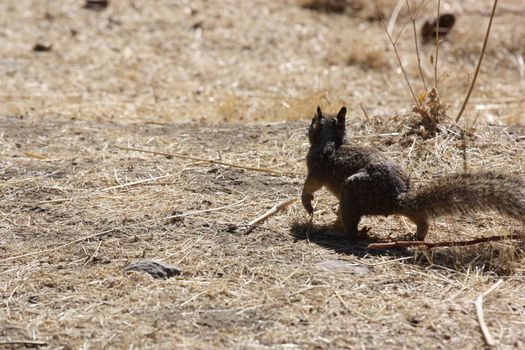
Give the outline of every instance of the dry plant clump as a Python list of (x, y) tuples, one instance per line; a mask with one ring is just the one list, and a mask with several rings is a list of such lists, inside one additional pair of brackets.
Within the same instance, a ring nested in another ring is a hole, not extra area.
[(446, 107), (439, 98), (436, 88), (432, 88), (428, 93), (424, 92), (418, 96), (419, 105), (415, 105), (412, 110), (413, 114), (413, 121), (410, 129), (409, 134), (415, 133), (425, 139), (427, 138), (434, 137), (440, 130), (440, 125), (447, 119)]
[(220, 103), (218, 107), (218, 112), (224, 122), (239, 121), (244, 121), (246, 113), (249, 107), (248, 102), (240, 97), (231, 95), (233, 96), (226, 96)]

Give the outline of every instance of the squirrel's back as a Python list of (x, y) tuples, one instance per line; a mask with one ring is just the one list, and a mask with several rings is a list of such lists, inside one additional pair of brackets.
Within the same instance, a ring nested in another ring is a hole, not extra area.
[(407, 190), (409, 185), (409, 180), (401, 168), (390, 159), (378, 150), (372, 147), (366, 146), (344, 144), (337, 146), (333, 145), (325, 145), (321, 148), (312, 147), (307, 157), (307, 162), (309, 173), (320, 180), (335, 196), (339, 198), (341, 185), (352, 175), (356, 174), (357, 172), (369, 169), (382, 169), (389, 170), (388, 179), (392, 178), (399, 180), (400, 191)]

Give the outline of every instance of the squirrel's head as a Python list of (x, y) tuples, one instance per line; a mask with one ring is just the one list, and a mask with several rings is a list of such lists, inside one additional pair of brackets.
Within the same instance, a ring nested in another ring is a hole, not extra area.
[(346, 134), (345, 131), (345, 120), (347, 109), (343, 106), (335, 117), (333, 116), (324, 116), (319, 106), (315, 116), (313, 117), (308, 134), (309, 140), (311, 145), (322, 144), (329, 142), (334, 142), (338, 146), (344, 143)]

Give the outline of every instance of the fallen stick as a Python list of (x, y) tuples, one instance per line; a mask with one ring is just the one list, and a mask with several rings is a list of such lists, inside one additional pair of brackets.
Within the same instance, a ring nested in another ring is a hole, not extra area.
[(209, 159), (190, 156), (177, 153), (169, 153), (153, 151), (146, 150), (137, 148), (124, 147), (118, 146), (114, 146), (117, 148), (123, 150), (134, 151), (152, 154), (191, 160), (204, 162), (242, 169), (253, 171), (279, 175), (294, 176), (303, 176), (306, 174), (283, 171), (276, 170), (268, 168), (264, 168), (254, 167), (220, 161)]
[(247, 234), (251, 232), (257, 225), (276, 213), (283, 210), (293, 203), (297, 201), (297, 198), (291, 198), (277, 204), (264, 214), (251, 221), (247, 224), (246, 223), (247, 230), (243, 233)]
[(77, 239), (61, 245), (54, 248), (38, 251), (28, 253), (16, 256), (8, 257), (9, 258), (0, 259), (0, 263), (2, 263), (26, 257), (44, 254), (56, 251), (68, 246), (81, 242), (85, 240), (106, 235), (116, 230), (114, 229), (111, 229), (94, 234)]
[(155, 181), (159, 179), (165, 178), (171, 176), (168, 174), (166, 175), (159, 176), (157, 177), (149, 178), (132, 182), (127, 183), (113, 186), (101, 189), (100, 191), (108, 191), (136, 185), (141, 184), (152, 181)]
[(487, 345), (491, 346), (495, 346), (495, 341), (490, 332), (485, 322), (483, 308), (483, 298), (488, 296), (492, 292), (502, 285), (504, 281), (500, 279), (486, 291), (479, 295), (475, 301), (476, 312), (479, 324), (486, 343)]
[(389, 249), (403, 247), (419, 247), (421, 246), (430, 249), (437, 247), (460, 246), (466, 246), (481, 243), (495, 241), (499, 241), (508, 239), (523, 240), (523, 237), (512, 237), (508, 235), (499, 235), (497, 236), (484, 237), (466, 241), (447, 241), (437, 242), (415, 241), (398, 241), (379, 243), (372, 243), (368, 245), (368, 249)]

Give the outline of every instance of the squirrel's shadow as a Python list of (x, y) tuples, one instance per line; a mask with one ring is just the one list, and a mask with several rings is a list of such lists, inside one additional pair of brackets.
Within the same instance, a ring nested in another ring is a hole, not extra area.
[(305, 240), (331, 250), (335, 252), (347, 255), (353, 255), (358, 257), (371, 256), (381, 256), (408, 257), (414, 255), (405, 248), (397, 248), (385, 250), (376, 250), (367, 248), (369, 244), (377, 241), (372, 238), (365, 240), (353, 240), (343, 236), (333, 236), (326, 233), (330, 231), (334, 231), (333, 225), (313, 225), (306, 223), (294, 222), (291, 227), (290, 234), (297, 240)]
[[(369, 249), (368, 244), (380, 241), (372, 236), (365, 240), (352, 240), (342, 236), (335, 236), (327, 235), (326, 231), (333, 231), (333, 225), (312, 225), (308, 223), (294, 222), (290, 230), (291, 235), (297, 240), (305, 240), (341, 254), (350, 255), (363, 258), (367, 256), (389, 256), (395, 258), (407, 257), (409, 259), (403, 259), (405, 263), (421, 266), (426, 268), (439, 269), (444, 268), (457, 271), (466, 271), (475, 268), (479, 270), (500, 275), (507, 275), (513, 272), (513, 268), (504, 263), (498, 263), (497, 257), (504, 255), (498, 248), (481, 244), (476, 246), (464, 247), (447, 247), (430, 250), (425, 250), (402, 248), (384, 249)], [(525, 254), (523, 250), (518, 249), (521, 255)]]

